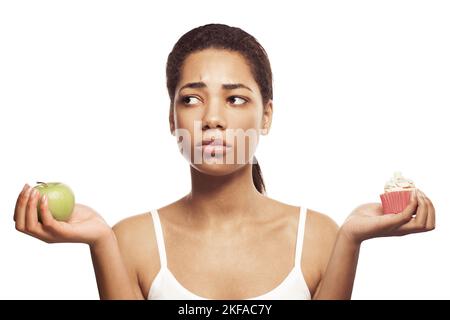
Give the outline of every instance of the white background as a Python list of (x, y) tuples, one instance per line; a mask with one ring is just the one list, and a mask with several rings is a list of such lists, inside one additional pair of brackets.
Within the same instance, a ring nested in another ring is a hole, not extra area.
[(181, 35), (195, 27), (214, 22), (238, 26), (255, 36), (268, 51), (274, 74), (274, 118), (271, 134), (262, 139), (257, 151), (270, 196), (293, 205), (302, 205), (327, 214), (340, 224), (354, 207), (366, 202), (377, 202), (386, 180), (398, 169), (434, 201), (437, 212), (437, 229), (430, 233), (371, 240), (363, 244), (353, 295), (353, 299), (449, 299), (449, 210), (448, 193), (450, 156), (448, 151), (450, 94), (450, 6), (448, 1), (220, 1), (185, 1), (44, 1), (1, 1), (0, 7), (0, 299), (98, 299), (97, 289), (87, 246), (80, 244), (47, 244), (15, 231), (12, 218), (15, 200), (24, 183), (34, 184), (37, 180), (66, 182), (74, 189), (78, 202), (87, 204), (99, 211), (111, 225), (126, 217), (168, 204), (187, 193), (190, 187), (188, 164), (179, 153), (168, 124), (169, 99), (165, 86), (165, 65), (168, 53)]

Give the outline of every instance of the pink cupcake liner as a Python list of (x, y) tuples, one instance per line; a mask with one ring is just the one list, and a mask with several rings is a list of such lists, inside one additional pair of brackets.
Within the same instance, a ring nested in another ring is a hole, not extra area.
[(406, 207), (409, 203), (410, 199), (411, 190), (407, 191), (401, 191), (387, 192), (380, 195), (381, 200), (383, 209), (383, 213), (386, 214), (394, 213), (394, 214), (402, 212)]

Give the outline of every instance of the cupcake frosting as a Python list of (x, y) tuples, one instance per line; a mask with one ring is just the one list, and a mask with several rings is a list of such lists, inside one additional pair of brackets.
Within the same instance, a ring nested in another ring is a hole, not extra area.
[(386, 183), (384, 187), (385, 192), (401, 191), (410, 190), (415, 188), (415, 185), (413, 181), (402, 176), (401, 172), (395, 172), (392, 178), (388, 181)]

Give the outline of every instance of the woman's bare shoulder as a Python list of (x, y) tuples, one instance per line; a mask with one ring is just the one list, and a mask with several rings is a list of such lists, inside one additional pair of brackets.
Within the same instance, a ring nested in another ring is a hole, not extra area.
[(329, 235), (334, 237), (338, 229), (338, 225), (330, 216), (326, 214), (312, 209), (308, 209), (307, 224), (309, 231), (314, 235), (322, 237)]
[(309, 261), (314, 261), (314, 263), (323, 275), (334, 246), (339, 228), (337, 223), (328, 215), (324, 213), (310, 209), (308, 209), (308, 213), (304, 237), (306, 252)]
[(140, 237), (144, 234), (150, 235), (149, 234), (153, 228), (153, 222), (151, 218), (150, 212), (147, 212), (127, 217), (123, 219), (113, 226), (113, 230), (116, 236), (124, 240), (132, 240)]
[[(322, 253), (327, 251), (333, 247), (337, 234), (339, 228), (337, 223), (327, 214), (313, 209), (307, 208), (307, 216), (305, 230), (305, 239), (317, 249), (317, 245), (326, 250), (320, 250)], [(279, 200), (270, 199), (270, 201), (284, 209), (279, 211), (286, 212), (288, 216), (296, 216), (292, 221), (298, 221), (297, 215), (300, 207), (278, 201)]]
[[(134, 244), (138, 244), (138, 246), (142, 248), (146, 242), (147, 246), (150, 246), (156, 249), (156, 238), (154, 224), (150, 211), (134, 215), (133, 215), (123, 219), (113, 226), (113, 230), (119, 241), (123, 243), (128, 247)], [(164, 212), (169, 211), (173, 211), (171, 208), (177, 207), (178, 200), (163, 207), (157, 209), (159, 216), (164, 216)]]
[[(314, 231), (321, 230), (326, 232), (327, 230), (331, 232), (337, 228), (336, 222), (328, 215), (324, 213), (308, 208), (307, 209), (307, 219), (306, 223), (308, 228), (313, 228)], [(292, 205), (272, 198), (266, 197), (267, 201), (272, 204), (278, 209), (273, 211), (284, 212), (288, 214), (292, 214), (297, 217), (299, 209), (302, 207), (300, 206)]]

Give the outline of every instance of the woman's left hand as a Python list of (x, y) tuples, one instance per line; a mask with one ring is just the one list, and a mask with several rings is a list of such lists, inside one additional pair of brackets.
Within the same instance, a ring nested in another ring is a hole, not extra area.
[(341, 227), (341, 231), (348, 239), (358, 245), (363, 241), (372, 238), (394, 236), (402, 236), (407, 234), (430, 231), (435, 228), (435, 209), (430, 199), (420, 190), (416, 189), (416, 192), (412, 192), (410, 202), (406, 208), (401, 213), (395, 214), (384, 214), (380, 203), (372, 203), (364, 204), (354, 209)]

